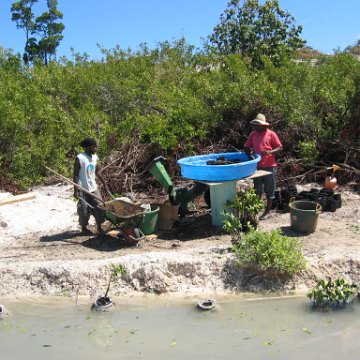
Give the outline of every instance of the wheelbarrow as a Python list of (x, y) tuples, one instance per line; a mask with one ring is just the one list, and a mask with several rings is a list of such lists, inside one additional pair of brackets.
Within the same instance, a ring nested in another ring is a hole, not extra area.
[[(45, 168), (66, 181), (70, 183), (80, 190), (97, 199), (101, 204), (97, 206), (104, 211), (104, 217), (117, 227), (122, 226), (125, 230), (123, 232), (127, 240), (139, 240), (145, 234), (138, 228), (147, 211), (139, 205), (132, 204), (120, 199), (114, 199), (110, 201), (105, 201), (74, 182), (46, 166)], [(91, 204), (86, 203), (91, 207)], [(85, 202), (87, 202), (83, 199), (81, 200)], [(130, 232), (127, 235), (126, 232)], [(115, 197), (111, 194), (113, 198)], [(136, 232), (133, 230), (136, 229)]]
[(118, 226), (125, 224), (129, 224), (130, 223), (134, 225), (138, 225), (138, 224), (145, 212), (145, 210), (141, 206), (130, 203), (120, 199), (113, 199), (115, 200), (108, 201), (103, 204), (98, 206), (104, 211), (105, 218), (110, 221), (113, 225)]
[(140, 240), (143, 236), (153, 234), (157, 229), (158, 215), (160, 207), (156, 205), (149, 205), (149, 209), (146, 209), (139, 205), (130, 203), (121, 199), (115, 199), (98, 206), (104, 211), (104, 217), (117, 227), (122, 227), (122, 231), (125, 239), (136, 240)]

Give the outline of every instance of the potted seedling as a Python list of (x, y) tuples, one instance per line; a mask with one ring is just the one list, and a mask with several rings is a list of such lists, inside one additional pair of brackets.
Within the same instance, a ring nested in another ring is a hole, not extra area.
[(121, 277), (127, 273), (126, 268), (121, 264), (112, 264), (112, 269), (109, 280), (107, 289), (105, 295), (103, 296), (98, 297), (94, 304), (93, 304), (91, 308), (92, 310), (101, 311), (105, 311), (109, 309), (113, 304), (113, 303), (109, 296), (108, 295), (110, 289), (110, 285), (113, 278)]

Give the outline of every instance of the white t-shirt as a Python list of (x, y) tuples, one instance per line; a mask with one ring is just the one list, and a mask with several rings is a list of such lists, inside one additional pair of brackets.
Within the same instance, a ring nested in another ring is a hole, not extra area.
[(97, 186), (95, 178), (96, 164), (97, 166), (98, 156), (95, 154), (90, 155), (84, 152), (77, 155), (78, 160), (79, 159), (80, 163), (79, 180), (78, 184), (90, 192), (97, 190)]

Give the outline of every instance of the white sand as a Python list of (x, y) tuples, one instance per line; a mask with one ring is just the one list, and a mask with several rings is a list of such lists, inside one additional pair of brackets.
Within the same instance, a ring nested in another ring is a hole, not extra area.
[[(59, 230), (73, 230), (78, 228), (78, 218), (76, 212), (76, 202), (72, 200), (72, 193), (73, 189), (72, 185), (67, 185), (60, 184), (51, 186), (35, 188), (32, 190), (35, 194), (35, 199), (0, 206), (0, 243), (14, 239), (19, 236), (36, 233), (50, 235), (48, 234), (59, 232)], [(12, 196), (10, 193), (1, 193), (0, 200)]]

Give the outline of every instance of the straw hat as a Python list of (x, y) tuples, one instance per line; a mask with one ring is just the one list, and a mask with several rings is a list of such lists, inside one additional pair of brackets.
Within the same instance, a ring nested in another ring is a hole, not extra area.
[(255, 125), (270, 126), (270, 125), (266, 120), (266, 119), (265, 115), (264, 115), (260, 113), (258, 114), (257, 114), (256, 118), (250, 122), (250, 124)]

